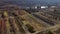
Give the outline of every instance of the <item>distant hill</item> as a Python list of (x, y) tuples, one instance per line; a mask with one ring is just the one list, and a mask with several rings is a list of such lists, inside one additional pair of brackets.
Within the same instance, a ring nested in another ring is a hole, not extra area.
[(0, 0), (0, 5), (3, 4), (10, 4), (22, 6), (35, 6), (46, 5), (60, 5), (60, 0)]

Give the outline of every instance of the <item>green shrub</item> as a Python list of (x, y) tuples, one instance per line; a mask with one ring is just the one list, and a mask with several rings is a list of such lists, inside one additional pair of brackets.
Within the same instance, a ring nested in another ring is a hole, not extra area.
[(27, 29), (28, 27), (29, 32), (34, 33), (35, 32), (33, 27), (31, 25), (27, 24), (26, 23)]

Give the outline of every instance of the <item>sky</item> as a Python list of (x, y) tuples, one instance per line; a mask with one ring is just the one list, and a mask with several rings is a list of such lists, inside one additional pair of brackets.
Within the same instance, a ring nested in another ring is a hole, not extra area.
[(31, 6), (42, 5), (54, 5), (59, 4), (60, 6), (60, 0), (0, 0), (0, 4), (3, 4), (1, 3), (6, 4), (10, 4), (23, 6)]

